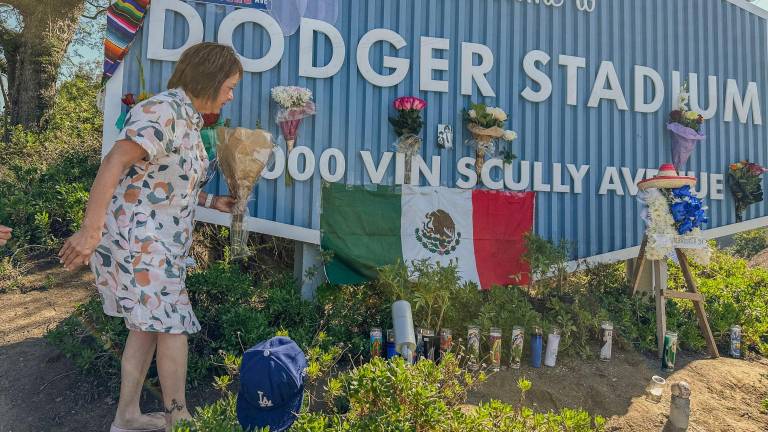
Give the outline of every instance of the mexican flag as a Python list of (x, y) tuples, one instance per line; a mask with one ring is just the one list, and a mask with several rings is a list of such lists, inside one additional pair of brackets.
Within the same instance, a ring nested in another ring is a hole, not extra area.
[(332, 258), (325, 267), (329, 282), (336, 284), (353, 284), (377, 278), (377, 268), (395, 263), (398, 259), (406, 263), (427, 258), (444, 264), (455, 263), (462, 279), (477, 282), (482, 289), (489, 289), (494, 285), (526, 285), (529, 279), (529, 266), (520, 258), (525, 250), (524, 235), (533, 229), (535, 194), (479, 190), (467, 190), (435, 187), (401, 186), (403, 188), (351, 186), (332, 183), (323, 185), (320, 225), (322, 250), (332, 252)]

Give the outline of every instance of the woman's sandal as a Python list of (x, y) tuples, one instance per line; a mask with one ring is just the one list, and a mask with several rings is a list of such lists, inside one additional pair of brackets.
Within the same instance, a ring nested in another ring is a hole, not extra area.
[[(109, 432), (165, 432), (166, 428), (165, 426), (159, 428), (147, 429), (126, 429), (120, 428), (112, 424)], [(154, 412), (146, 414), (147, 416), (160, 418), (165, 419), (165, 412)]]

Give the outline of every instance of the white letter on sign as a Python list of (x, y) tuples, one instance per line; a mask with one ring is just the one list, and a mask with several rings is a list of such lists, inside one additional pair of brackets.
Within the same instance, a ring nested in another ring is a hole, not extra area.
[[(456, 183), (456, 186), (461, 189), (473, 189), (477, 184), (478, 180), (474, 165), (476, 159), (468, 157), (462, 157), (457, 164), (457, 169), (460, 176)], [(461, 177), (461, 176), (466, 177), (466, 179)]]
[(566, 67), (567, 85), (566, 83), (567, 103), (569, 105), (576, 106), (578, 99), (578, 68), (586, 68), (586, 59), (582, 57), (577, 57), (565, 55), (559, 55), (559, 64)]
[(606, 195), (609, 190), (615, 191), (617, 195), (622, 196), (624, 195), (624, 191), (622, 186), (620, 177), (617, 168), (610, 166), (606, 168), (599, 190), (598, 195)]
[[(620, 110), (627, 111), (628, 107), (617, 73), (612, 62), (607, 61), (603, 61), (597, 75), (591, 96), (588, 102), (588, 107), (597, 107), (602, 99), (612, 99), (616, 101), (616, 105)], [(610, 84), (610, 88), (605, 88), (606, 81)]]
[(421, 37), (420, 88), (423, 91), (448, 92), (450, 84), (446, 81), (433, 79), (433, 71), (437, 70), (442, 71), (449, 71), (449, 61), (446, 59), (438, 59), (433, 57), (433, 51), (438, 50), (445, 51), (449, 50), (450, 43), (449, 39), (426, 37)]
[[(320, 158), (319, 165), (320, 173), (323, 180), (332, 183), (338, 182), (344, 177), (346, 166), (344, 155), (338, 148), (329, 148), (322, 153)], [(334, 158), (336, 162), (336, 171), (331, 175), (330, 168), (330, 158)]]
[(380, 184), (382, 181), (388, 167), (391, 162), (393, 156), (393, 152), (384, 152), (377, 168), (375, 165), (370, 151), (365, 150), (360, 152), (362, 158), (367, 172), (373, 184)]
[[(315, 168), (315, 158), (314, 154), (310, 148), (305, 146), (298, 146), (289, 154), (288, 161), (288, 168), (290, 176), (297, 181), (305, 181), (313, 176)], [(299, 172), (298, 162), (300, 155), (304, 155), (305, 159), (305, 166), (303, 172)]]
[[(476, 82), (482, 95), (488, 97), (495, 97), (496, 95), (486, 78), (486, 74), (490, 72), (494, 65), (494, 57), (492, 51), (485, 45), (464, 42), (462, 45), (462, 62), (461, 81), (462, 95), (467, 95), (471, 96), (473, 92), (473, 81)], [(478, 65), (474, 65), (474, 54), (478, 54), (482, 62)]]
[[(300, 33), (299, 74), (301, 76), (312, 78), (329, 78), (339, 72), (343, 65), (345, 59), (346, 51), (344, 40), (339, 31), (333, 26), (323, 21), (305, 18), (303, 18)], [(332, 56), (330, 61), (326, 66), (320, 67), (315, 67), (313, 63), (314, 41), (315, 32), (321, 33), (328, 37), (332, 48)]]
[[(664, 98), (664, 84), (662, 79), (658, 72), (651, 68), (645, 66), (635, 65), (635, 79), (634, 108), (636, 112), (645, 113), (653, 113), (659, 110), (662, 105)], [(646, 77), (651, 80), (653, 91), (653, 98), (650, 103), (646, 103), (646, 98), (645, 89)]]
[(532, 102), (544, 102), (552, 95), (552, 83), (548, 75), (544, 72), (536, 68), (536, 63), (541, 63), (542, 66), (546, 66), (551, 59), (546, 52), (535, 50), (528, 53), (523, 60), (523, 67), (528, 77), (539, 85), (540, 89), (536, 92), (527, 86), (521, 94), (524, 98)]
[[(191, 46), (203, 41), (203, 22), (195, 9), (191, 6), (183, 2), (176, 0), (155, 0), (149, 10), (149, 40), (154, 42), (149, 44), (147, 54), (148, 59), (172, 61), (177, 61), (180, 57), (183, 51)], [(184, 16), (189, 26), (189, 35), (186, 42), (180, 48), (170, 49), (165, 49), (163, 46), (165, 27), (165, 19), (167, 10), (176, 12)]]
[(372, 67), (370, 63), (370, 51), (374, 43), (382, 41), (386, 41), (392, 44), (397, 50), (401, 49), (407, 45), (406, 41), (397, 33), (391, 30), (385, 29), (374, 29), (365, 34), (361, 39), (358, 45), (357, 54), (357, 62), (358, 68), (365, 79), (376, 86), (385, 87), (390, 87), (399, 84), (406, 76), (410, 67), (410, 61), (406, 59), (388, 56), (384, 56), (383, 63), (383, 67), (395, 69), (395, 72), (387, 76), (377, 73)]
[(248, 22), (253, 22), (260, 25), (266, 30), (270, 37), (271, 45), (269, 50), (263, 58), (259, 59), (250, 59), (239, 55), (242, 64), (245, 71), (252, 72), (263, 72), (271, 69), (279, 63), (283, 55), (285, 43), (284, 35), (278, 23), (270, 16), (263, 12), (253, 9), (240, 9), (227, 15), (222, 21), (219, 28), (218, 37), (218, 42), (222, 44), (234, 47), (233, 40), (233, 33), (236, 28), (242, 24)]
[(757, 85), (754, 81), (748, 84), (746, 94), (742, 100), (737, 82), (733, 79), (728, 79), (726, 88), (724, 120), (727, 122), (733, 122), (733, 112), (735, 107), (741, 123), (747, 123), (750, 110), (752, 110), (752, 123), (756, 125), (762, 125), (762, 116)]

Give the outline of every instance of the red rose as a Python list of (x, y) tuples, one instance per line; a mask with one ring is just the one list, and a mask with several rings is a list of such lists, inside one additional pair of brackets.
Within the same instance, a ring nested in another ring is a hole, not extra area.
[(132, 93), (128, 93), (124, 95), (124, 96), (121, 100), (123, 104), (127, 105), (127, 106), (131, 107), (136, 104), (136, 102), (133, 94)]
[(209, 127), (215, 125), (218, 121), (220, 117), (220, 113), (204, 113), (202, 115), (204, 122), (204, 127)]
[(671, 112), (670, 116), (671, 120), (677, 122), (681, 120), (682, 118), (682, 112), (679, 110), (675, 110)]

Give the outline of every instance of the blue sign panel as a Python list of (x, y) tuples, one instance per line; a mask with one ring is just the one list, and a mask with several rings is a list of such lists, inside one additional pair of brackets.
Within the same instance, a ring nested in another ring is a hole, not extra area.
[[(411, 182), (457, 188), (479, 188), (536, 191), (535, 229), (540, 236), (555, 241), (566, 239), (575, 245), (573, 258), (591, 257), (638, 246), (644, 233), (637, 182), (654, 174), (661, 164), (672, 161), (672, 139), (666, 125), (687, 80), (691, 109), (702, 113), (705, 139), (699, 143), (685, 166), (686, 174), (698, 177), (697, 191), (706, 198), (710, 223), (706, 228), (725, 234), (736, 221), (735, 206), (726, 180), (729, 164), (746, 159), (768, 166), (768, 26), (764, 17), (741, 0), (565, 0), (551, 3), (531, 0), (318, 0), (301, 7), (275, 13), (173, 0), (155, 0), (141, 38), (127, 57), (122, 91), (139, 93), (139, 57), (151, 92), (163, 91), (181, 51), (186, 45), (205, 40), (232, 44), (242, 57), (246, 71), (234, 99), (221, 114), (235, 125), (252, 128), (260, 125), (278, 137), (283, 134), (274, 119), (279, 109), (270, 92), (276, 86), (301, 86), (312, 90), (317, 114), (302, 121), (289, 164), (294, 183), (286, 185), (284, 152), (255, 189), (250, 214), (266, 222), (308, 230), (319, 230), (321, 183), (327, 181), (353, 185), (402, 184), (404, 166), (395, 146), (397, 137), (387, 118), (394, 116), (393, 100), (404, 95), (424, 99), (422, 142), (412, 162), (419, 170)], [(503, 109), (508, 116), (505, 127), (518, 134), (510, 149), (518, 158), (507, 164), (500, 153), (485, 162), (485, 173), (475, 174), (475, 152), (463, 113), (473, 102)], [(766, 202), (749, 206), (744, 219), (753, 222), (768, 216)], [(226, 184), (218, 175), (208, 187), (215, 193), (226, 193)], [(236, 6), (235, 1), (215, 1)]]

